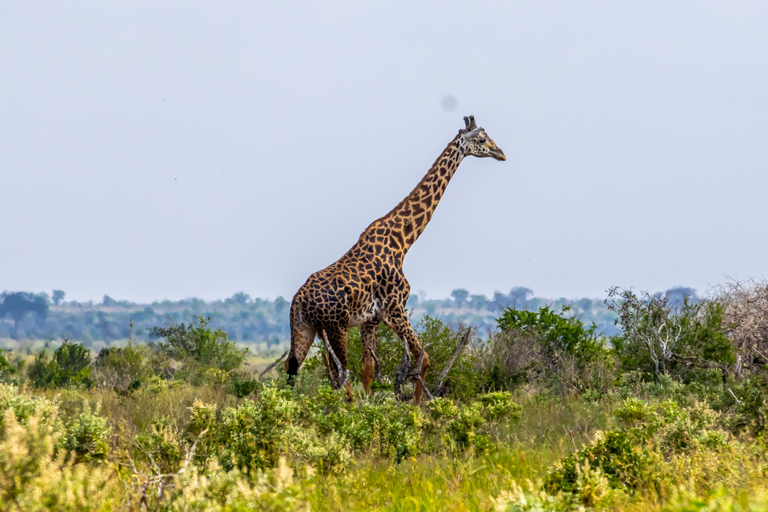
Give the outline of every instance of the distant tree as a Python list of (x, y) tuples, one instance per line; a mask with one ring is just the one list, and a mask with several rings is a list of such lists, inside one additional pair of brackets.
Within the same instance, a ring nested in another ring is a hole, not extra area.
[(251, 299), (250, 295), (247, 294), (243, 292), (237, 292), (231, 297), (231, 301), (232, 301), (240, 305), (244, 305), (248, 303)]
[(513, 307), (518, 308), (524, 308), (527, 301), (529, 297), (533, 295), (533, 291), (531, 289), (524, 287), (519, 287), (519, 286), (511, 289), (508, 295), (511, 303)]
[(471, 295), (469, 304), (472, 309), (477, 310), (481, 310), (486, 308), (488, 301), (487, 297), (481, 294), (479, 295)]
[(469, 295), (468, 291), (464, 289), (456, 289), (451, 292), (451, 295), (454, 299), (456, 307), (461, 308), (465, 304), (466, 300)]
[(55, 289), (57, 290), (53, 290), (52, 299), (53, 305), (57, 306), (62, 302), (65, 296), (65, 292), (61, 290)]
[(411, 294), (408, 299), (406, 304), (406, 308), (410, 310), (412, 310), (419, 306), (419, 298), (417, 294)]
[(0, 296), (1, 301), (0, 306), (0, 317), (11, 316), (14, 321), (14, 328), (18, 331), (20, 322), (27, 313), (35, 313), (38, 324), (42, 322), (47, 318), (49, 307), (46, 297), (40, 294), (35, 294), (27, 292), (3, 292)]
[(116, 304), (117, 301), (116, 301), (110, 297), (111, 296), (105, 294), (103, 297), (103, 301), (102, 302), (104, 306), (110, 306)]
[(690, 302), (695, 304), (702, 301), (696, 296), (696, 291), (694, 288), (678, 286), (669, 289), (664, 292), (664, 296), (667, 298), (669, 306), (679, 308), (685, 304), (686, 298)]
[(278, 296), (275, 300), (274, 302), (275, 312), (278, 316), (282, 314), (288, 304), (288, 301), (281, 296)]

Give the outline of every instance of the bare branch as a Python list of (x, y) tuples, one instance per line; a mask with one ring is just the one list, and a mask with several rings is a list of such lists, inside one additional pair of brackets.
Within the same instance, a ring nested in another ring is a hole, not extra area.
[(272, 369), (284, 358), (285, 358), (289, 351), (285, 351), (280, 357), (268, 366), (260, 373), (258, 378), (260, 379), (267, 373)]
[(472, 328), (467, 328), (455, 352), (441, 373), (436, 384), (433, 392), (434, 396), (440, 396), (442, 389), (442, 384), (448, 373), (458, 357), (460, 353), (467, 344), (472, 333)]

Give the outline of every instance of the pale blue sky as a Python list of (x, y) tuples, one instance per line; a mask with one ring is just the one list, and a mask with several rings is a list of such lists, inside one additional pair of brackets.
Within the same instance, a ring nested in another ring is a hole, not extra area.
[[(768, 2), (597, 2), (202, 2), (196, 1), (50, 2), (3, 0), (0, 11), (0, 290), (66, 291), (69, 299), (98, 299), (103, 296), (142, 301), (182, 297), (221, 298), (241, 290), (260, 297), (291, 296), (310, 273), (334, 261), (355, 242), (360, 232), (407, 194), (462, 125), (463, 116), (472, 113), (508, 156), (507, 162), (468, 159), (461, 165), (429, 227), (408, 255), (404, 268), (413, 288), (438, 298), (459, 287), (488, 294), (521, 284), (546, 297), (600, 297), (612, 285), (655, 291), (682, 284), (704, 291), (728, 277), (765, 276), (768, 272), (768, 57)], [(446, 95), (456, 98), (455, 111), (440, 107)]]

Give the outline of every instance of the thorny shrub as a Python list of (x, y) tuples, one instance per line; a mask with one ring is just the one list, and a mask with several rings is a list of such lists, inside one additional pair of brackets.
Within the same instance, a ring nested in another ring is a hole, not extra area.
[(612, 339), (614, 350), (623, 370), (639, 370), (659, 381), (661, 375), (672, 375), (685, 380), (696, 379), (701, 370), (718, 369), (725, 380), (729, 368), (737, 359), (732, 345), (722, 330), (723, 318), (723, 307), (714, 301), (693, 302), (686, 297), (682, 304), (672, 304), (667, 296), (646, 294), (639, 295), (631, 290), (620, 290), (615, 288), (610, 291), (607, 301), (609, 308), (617, 314), (623, 333)]

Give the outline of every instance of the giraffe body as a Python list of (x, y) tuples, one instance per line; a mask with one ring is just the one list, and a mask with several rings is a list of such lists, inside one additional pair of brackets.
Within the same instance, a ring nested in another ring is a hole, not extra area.
[[(383, 322), (406, 342), (415, 359), (421, 355), (421, 346), (405, 313), (405, 305), (410, 293), (410, 286), (403, 272), (403, 261), (408, 250), (425, 229), (449, 182), (464, 157), (470, 155), (505, 160), (504, 154), (471, 117), (465, 119), (466, 126), (448, 145), (413, 191), (390, 212), (369, 225), (349, 251), (334, 263), (310, 276), (293, 297), (290, 313), (291, 337), (291, 349), (285, 367), (290, 377), (296, 375), (316, 336), (329, 343), (345, 371), (347, 364), (347, 329), (359, 325), (363, 344), (362, 381), (365, 389), (368, 393), (373, 379), (377, 325)], [(419, 405), (422, 393), (422, 384), (429, 366), (429, 358), (425, 352), (422, 367), (421, 381), (417, 381), (414, 390), (414, 403)], [(337, 379), (338, 370), (329, 364), (332, 379)], [(351, 400), (351, 388), (348, 381), (346, 387), (347, 396)]]

